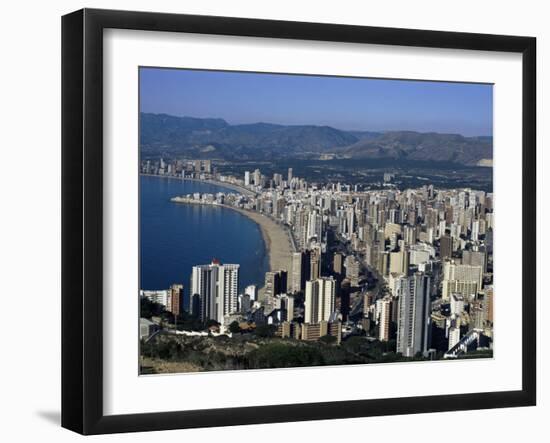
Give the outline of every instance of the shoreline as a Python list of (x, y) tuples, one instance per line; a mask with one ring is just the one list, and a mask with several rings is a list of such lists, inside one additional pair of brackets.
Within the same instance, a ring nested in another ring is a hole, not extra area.
[[(275, 221), (263, 214), (230, 205), (220, 204), (212, 204), (199, 202), (176, 200), (182, 197), (173, 197), (172, 201), (179, 204), (193, 204), (231, 209), (245, 216), (257, 224), (260, 229), (268, 258), (270, 271), (286, 270), (287, 272), (291, 272), (291, 255), (293, 251), (292, 242), (290, 238), (290, 234), (286, 228), (278, 225)], [(263, 288), (263, 284), (257, 288), (259, 289)]]
[[(197, 204), (216, 207), (227, 208), (237, 212), (251, 220), (259, 227), (268, 259), (269, 271), (274, 271), (285, 270), (290, 273), (291, 272), (292, 254), (295, 250), (294, 242), (288, 228), (279, 225), (271, 218), (263, 214), (230, 205), (220, 204), (209, 204), (201, 202), (189, 201), (178, 201), (179, 195), (171, 199), (172, 202), (180, 204)], [(147, 177), (154, 177), (184, 181), (190, 181), (215, 185), (238, 192), (246, 192), (250, 195), (255, 196), (254, 192), (240, 186), (229, 183), (212, 180), (207, 180), (191, 178), (183, 178), (175, 176), (167, 176), (139, 173)], [(258, 290), (261, 294), (265, 286), (265, 280), (258, 283)]]
[(269, 265), (270, 271), (286, 270), (287, 272), (291, 272), (291, 265), (292, 249), (289, 234), (286, 229), (280, 226), (272, 219), (260, 213), (234, 207), (227, 205), (223, 206), (235, 210), (255, 222), (259, 227), (263, 237), (266, 250), (269, 257)]
[(209, 184), (229, 189), (237, 192), (244, 193), (250, 196), (254, 196), (257, 194), (251, 190), (236, 184), (221, 181), (210, 179), (200, 179), (196, 178), (172, 176), (168, 175), (148, 174), (139, 172), (139, 176), (154, 177), (166, 179), (173, 179), (181, 181), (189, 181)]

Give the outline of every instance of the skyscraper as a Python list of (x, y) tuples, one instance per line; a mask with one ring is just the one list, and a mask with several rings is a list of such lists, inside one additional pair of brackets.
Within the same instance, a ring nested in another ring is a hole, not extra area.
[(479, 220), (474, 220), (473, 222), (472, 220), (471, 239), (474, 241), (478, 241), (480, 232), (480, 224)]
[(265, 273), (265, 298), (270, 297), (287, 292), (287, 270), (281, 270), (279, 271), (273, 271)]
[(192, 271), (191, 288), (191, 309), (198, 310), (192, 314), (198, 315), (202, 321), (212, 319), (224, 325), (224, 316), (238, 311), (238, 288), (239, 268), (239, 264), (221, 264), (218, 260), (213, 260), (211, 264), (194, 266)]
[(351, 284), (348, 279), (344, 279), (341, 283), (337, 281), (337, 286), (339, 286), (338, 290), (339, 294), (339, 309), (342, 316), (342, 321), (347, 321), (349, 316), (350, 308), (350, 302)]
[(321, 241), (323, 229), (323, 223), (321, 214), (316, 211), (310, 211), (308, 215), (307, 222), (307, 241), (310, 241), (312, 239), (316, 239), (317, 241)]
[(377, 303), (377, 308), (379, 307), (380, 311), (378, 320), (379, 324), (379, 341), (389, 341), (390, 337), (391, 314), (392, 310), (392, 302), (390, 297), (380, 300), (380, 303)]
[(240, 312), (244, 314), (248, 313), (250, 310), (252, 305), (251, 303), (251, 299), (250, 295), (246, 294), (240, 294), (238, 299), (239, 301), (238, 305), (239, 311)]
[(173, 284), (170, 289), (170, 304), (169, 311), (174, 315), (180, 315), (182, 310), (183, 300), (183, 285), (179, 284)]
[(453, 293), (450, 298), (450, 310), (451, 316), (455, 317), (460, 315), (464, 310), (464, 298), (461, 294), (455, 293)]
[(289, 285), (290, 291), (295, 292), (303, 291), (305, 288), (305, 282), (310, 279), (310, 251), (306, 251), (304, 252), (296, 252), (292, 253), (292, 268), (291, 272)]
[(446, 234), (441, 236), (440, 241), (440, 255), (442, 260), (449, 259), (452, 257), (453, 245), (453, 241), (452, 237)]
[(448, 335), (448, 350), (452, 349), (460, 340), (460, 328), (454, 324), (449, 328)]
[(485, 273), (486, 267), (486, 254), (485, 250), (471, 251), (473, 250), (464, 250), (462, 257), (462, 264), (466, 265), (481, 266)]
[(261, 185), (261, 177), (262, 177), (261, 173), (259, 169), (256, 169), (253, 174), (254, 185), (257, 186)]
[(306, 282), (305, 299), (305, 323), (318, 323), (322, 321), (328, 321), (335, 308), (336, 281), (331, 277), (323, 277), (316, 280), (311, 280)]
[(258, 291), (256, 285), (250, 285), (245, 288), (245, 294), (249, 296), (251, 301), (256, 301), (258, 298)]
[(291, 263), (290, 288), (292, 292), (299, 292), (302, 288), (302, 271), (303, 265), (302, 267), (303, 253), (301, 252), (293, 252), (291, 258)]
[(333, 272), (339, 276), (343, 275), (343, 254), (341, 253), (335, 252), (333, 258)]
[(352, 286), (359, 286), (360, 269), (361, 269), (360, 263), (353, 254), (346, 257), (345, 262), (346, 274), (346, 278), (350, 280)]
[(459, 264), (452, 260), (444, 263), (444, 273), (442, 287), (442, 298), (445, 300), (449, 300), (452, 293), (460, 293), (468, 300), (477, 294), (478, 291), (481, 290), (483, 281), (483, 271), (482, 266)]
[(285, 312), (284, 316), (284, 320), (290, 322), (294, 320), (295, 301), (295, 297), (292, 295), (286, 295), (281, 298), (281, 307)]
[(390, 264), (389, 273), (398, 273), (406, 275), (408, 274), (409, 262), (409, 252), (403, 247), (401, 251), (395, 252), (390, 252)]
[(429, 344), (430, 310), (430, 278), (425, 274), (417, 271), (414, 275), (400, 278), (396, 285), (396, 291), (399, 298), (398, 317), (397, 346), (397, 351), (406, 357), (412, 357), (419, 352), (423, 354), (427, 352)]
[(483, 329), (486, 323), (486, 315), (487, 311), (484, 306), (482, 301), (478, 300), (474, 300), (476, 301), (471, 302), (469, 307), (470, 323), (470, 329), (472, 328), (479, 329)]
[(321, 275), (321, 252), (320, 248), (314, 248), (310, 253), (310, 280), (314, 280), (318, 279)]

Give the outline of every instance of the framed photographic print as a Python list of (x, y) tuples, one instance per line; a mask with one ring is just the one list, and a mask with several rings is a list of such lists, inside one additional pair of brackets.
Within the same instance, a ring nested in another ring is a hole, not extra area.
[(535, 275), (536, 240), (535, 75), (535, 38), (231, 18), (85, 9), (62, 17), (63, 188), (62, 426), (84, 434), (93, 434), (535, 405), (536, 398)]

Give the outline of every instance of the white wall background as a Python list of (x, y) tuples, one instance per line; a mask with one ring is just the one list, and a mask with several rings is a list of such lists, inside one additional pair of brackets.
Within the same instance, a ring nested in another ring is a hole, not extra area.
[[(547, 23), (549, 13), (543, 2), (533, 0), (513, 1), (470, 1), (455, 2), (394, 0), (386, 2), (280, 0), (276, 1), (210, 0), (183, 2), (133, 0), (89, 1), (5, 2), (2, 7), (0, 89), (0, 267), (2, 338), (0, 349), (0, 434), (5, 441), (72, 441), (84, 438), (59, 427), (60, 403), (60, 57), (60, 16), (82, 7), (143, 10), (366, 25), (537, 36), (538, 40), (538, 103), (539, 195), (550, 192), (548, 178), (542, 177), (542, 168), (550, 174), (549, 156), (543, 153), (543, 139), (550, 116), (550, 94), (543, 84), (543, 78), (550, 76), (550, 30)], [(212, 439), (235, 442), (248, 438), (269, 442), (312, 438), (322, 442), (341, 439), (414, 442), (438, 440), (449, 442), (468, 440), (520, 441), (532, 436), (543, 442), (547, 437), (547, 418), (550, 412), (550, 387), (545, 375), (550, 366), (544, 343), (550, 338), (550, 329), (542, 325), (543, 313), (550, 305), (539, 285), (539, 407), (525, 408), (268, 425), (95, 437), (96, 441), (114, 440), (143, 442), (169, 438), (207, 441)], [(539, 197), (539, 251), (550, 249), (550, 242), (540, 227), (549, 214), (548, 198)], [(539, 275), (550, 263), (547, 253), (544, 262), (539, 262)]]

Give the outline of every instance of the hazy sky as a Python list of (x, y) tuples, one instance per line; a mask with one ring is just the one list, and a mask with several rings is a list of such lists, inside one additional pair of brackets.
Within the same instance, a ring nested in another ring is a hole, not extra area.
[(148, 68), (140, 68), (140, 106), (142, 112), (163, 113), (180, 116), (224, 118), (230, 124), (262, 122), (285, 124), (304, 124), (327, 125), (346, 130), (412, 130), (427, 132), (459, 133), (465, 135), (492, 135), (492, 113), (493, 101), (491, 85), (457, 83), (314, 76)]

